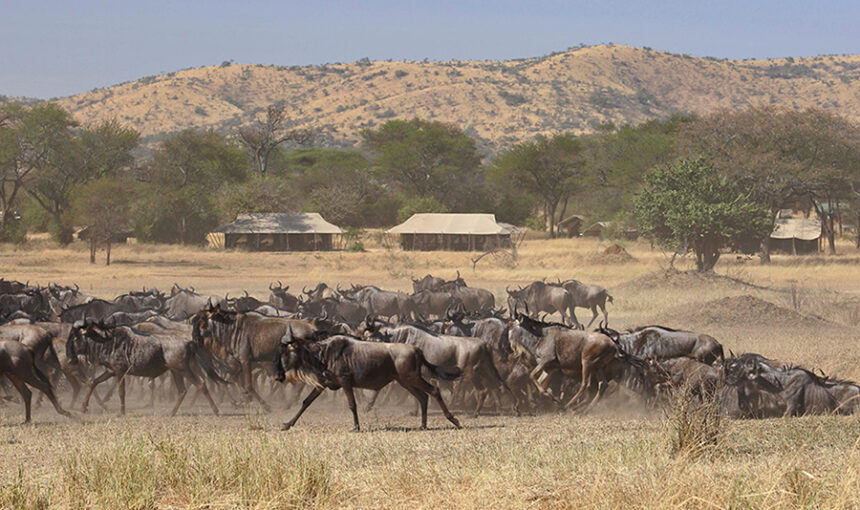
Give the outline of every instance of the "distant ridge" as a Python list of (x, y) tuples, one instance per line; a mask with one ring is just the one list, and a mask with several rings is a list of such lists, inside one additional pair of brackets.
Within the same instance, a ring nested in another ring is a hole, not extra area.
[(576, 48), (544, 57), (507, 61), (404, 62), (370, 62), (293, 67), (226, 64), (169, 73), (61, 99), (59, 103), (84, 122), (114, 117), (139, 129), (149, 140), (186, 128), (212, 128), (226, 132), (246, 123), (271, 103), (283, 101), (299, 125), (323, 130), (325, 138), (347, 144), (357, 142), (360, 129), (377, 126), (389, 119), (418, 117), (455, 123), (482, 140), (482, 145), (493, 150), (539, 135), (562, 131), (591, 132), (602, 123), (633, 124), (678, 112), (705, 113), (721, 108), (743, 108), (751, 105), (770, 104), (796, 108), (820, 107), (860, 122), (860, 55), (756, 60), (718, 60), (615, 45)]

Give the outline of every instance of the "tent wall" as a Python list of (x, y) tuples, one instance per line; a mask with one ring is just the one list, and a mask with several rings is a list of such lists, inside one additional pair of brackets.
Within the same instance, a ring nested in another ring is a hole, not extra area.
[(225, 238), (224, 248), (236, 248), (251, 251), (331, 251), (333, 247), (333, 234), (246, 234), (226, 233)]
[(408, 251), (435, 251), (439, 250), (458, 251), (488, 251), (498, 247), (511, 248), (511, 234), (474, 235), (464, 234), (400, 234), (400, 244), (402, 249)]

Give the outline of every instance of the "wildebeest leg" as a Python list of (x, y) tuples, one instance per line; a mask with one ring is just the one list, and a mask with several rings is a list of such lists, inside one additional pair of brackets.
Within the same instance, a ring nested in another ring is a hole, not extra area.
[(37, 367), (33, 366), (30, 373), (21, 374), (21, 379), (26, 383), (35, 388), (47, 396), (50, 401), (57, 412), (62, 415), (68, 417), (72, 415), (62, 408), (57, 400), (52, 387), (44, 375), (39, 373)]
[(586, 329), (590, 328), (594, 321), (597, 319), (598, 315), (597, 306), (592, 304), (591, 309), (593, 315), (592, 319), (589, 322), (585, 329)]
[(84, 399), (82, 407), (82, 412), (87, 412), (89, 400), (94, 391), (96, 386), (109, 379), (115, 375), (112, 371), (106, 371), (95, 379), (89, 383), (89, 387)]
[(421, 430), (426, 430), (428, 395), (419, 389), (405, 384), (401, 381), (397, 382), (417, 399), (421, 415)]
[(583, 330), (584, 328), (580, 322), (578, 320), (575, 314), (575, 306), (571, 306), (570, 308), (569, 306), (569, 312), (571, 320), (574, 325), (577, 329)]
[(375, 391), (374, 391), (372, 396), (365, 408), (366, 413), (371, 411), (376, 402), (377, 398), (378, 398), (381, 391), (382, 390), (377, 390)]
[(24, 402), (25, 408), (25, 424), (31, 422), (31, 401), (32, 393), (23, 381), (11, 374), (5, 374), (20, 394)]
[[(552, 392), (549, 388), (550, 375), (549, 372), (545, 372), (545, 367), (550, 363), (546, 362), (541, 362), (530, 372), (529, 377), (542, 395), (550, 397), (556, 404), (560, 406), (561, 402)], [(544, 371), (544, 375), (540, 378), (537, 377)], [(542, 383), (541, 380), (546, 381), (546, 385)]]
[(587, 413), (594, 407), (601, 398), (605, 391), (608, 385), (605, 380), (599, 381), (597, 390), (594, 397), (587, 407), (584, 412)]
[(149, 405), (150, 409), (154, 409), (155, 407), (155, 394), (156, 390), (155, 385), (156, 381), (155, 378), (150, 378), (149, 382), (150, 396), (150, 400)]
[(430, 395), (436, 400), (447, 419), (457, 428), (461, 428), (459, 421), (450, 413), (442, 398), (441, 393), (438, 387), (431, 384), (419, 376), (418, 379), (416, 388), (421, 391)]
[(171, 372), (175, 386), (176, 386), (178, 393), (176, 402), (169, 416), (175, 416), (182, 402), (187, 394), (187, 387), (185, 384), (184, 379), (182, 375), (176, 372)]
[(605, 306), (605, 303), (600, 303), (599, 306), (604, 316), (605, 327), (608, 327), (608, 313)]
[(119, 378), (118, 385), (118, 393), (120, 400), (120, 415), (125, 415), (126, 408), (125, 403), (126, 391), (125, 378), (125, 374)]
[(282, 430), (288, 430), (295, 424), (298, 419), (303, 413), (324, 390), (320, 388), (314, 387), (312, 391), (305, 399), (302, 404), (302, 406), (295, 416), (291, 420), (287, 422), (282, 425)]
[(252, 372), (250, 364), (245, 363), (243, 367), (243, 383), (245, 392), (258, 401), (266, 412), (270, 412), (270, 408), (268, 405), (256, 391), (254, 388)]
[(358, 420), (357, 407), (354, 392), (352, 387), (348, 384), (344, 384), (342, 388), (347, 399), (348, 406), (352, 413), (354, 422), (354, 426), (353, 431), (356, 432), (360, 431), (359, 418)]

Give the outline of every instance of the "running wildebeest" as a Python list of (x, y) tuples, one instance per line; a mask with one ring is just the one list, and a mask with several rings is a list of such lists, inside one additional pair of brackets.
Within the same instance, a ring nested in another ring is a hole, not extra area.
[(657, 361), (679, 357), (690, 357), (707, 364), (712, 364), (716, 361), (724, 359), (723, 347), (716, 339), (709, 335), (677, 330), (661, 326), (643, 326), (619, 335), (618, 340), (625, 352), (643, 358), (653, 359)]
[(558, 397), (552, 394), (548, 386), (551, 372), (560, 371), (581, 381), (579, 391), (563, 406), (568, 409), (597, 384), (597, 390), (588, 408), (596, 404), (610, 378), (608, 373), (613, 362), (624, 355), (619, 345), (604, 333), (580, 331), (563, 324), (541, 322), (519, 313), (515, 309), (512, 318), (509, 322), (509, 338), (514, 354), (531, 367), (530, 378), (541, 393), (552, 398), (557, 405), (563, 405)]
[(252, 313), (245, 314), (223, 310), (220, 305), (203, 307), (192, 319), (192, 339), (208, 348), (213, 354), (230, 367), (240, 386), (247, 396), (257, 401), (268, 411), (269, 406), (257, 392), (254, 387), (252, 373), (253, 366), (257, 363), (269, 363), (275, 354), (288, 326), (296, 338), (307, 338), (318, 329), (312, 321), (266, 317)]
[(422, 378), (420, 372), (421, 366), (426, 367), (439, 377), (445, 379), (453, 379), (460, 376), (456, 369), (444, 368), (429, 363), (424, 357), (420, 349), (410, 345), (366, 342), (345, 336), (334, 336), (321, 341), (303, 340), (293, 336), (289, 326), (275, 358), (276, 379), (280, 381), (291, 380), (310, 384), (313, 388), (294, 417), (283, 425), (282, 430), (289, 430), (304, 412), (325, 389), (343, 389), (354, 420), (354, 431), (360, 431), (354, 388), (379, 390), (395, 380), (418, 400), (421, 410), (421, 429), (426, 429), (428, 394), (436, 400), (448, 420), (457, 428), (461, 428), (457, 419), (451, 414), (441, 396), (439, 389)]
[(219, 414), (217, 406), (209, 393), (204, 380), (198, 370), (199, 366), (209, 378), (216, 382), (226, 383), (217, 373), (209, 360), (194, 341), (172, 334), (167, 330), (162, 334), (148, 333), (125, 326), (109, 327), (91, 320), (76, 321), (70, 332), (66, 343), (67, 357), (72, 364), (78, 363), (78, 354), (84, 355), (89, 363), (100, 365), (107, 370), (89, 383), (89, 389), (84, 399), (83, 410), (87, 408), (90, 396), (97, 385), (113, 377), (118, 379), (121, 414), (125, 414), (125, 379), (127, 375), (149, 378), (156, 378), (169, 371), (180, 394), (171, 412), (171, 416), (176, 414), (187, 392), (184, 380), (187, 379), (203, 393), (215, 415)]
[(71, 414), (63, 409), (57, 400), (50, 382), (46, 375), (37, 367), (34, 352), (24, 344), (15, 340), (0, 340), (0, 378), (5, 376), (14, 386), (20, 394), (24, 402), (25, 408), (25, 423), (29, 423), (31, 419), (31, 401), (32, 393), (27, 386), (31, 386), (37, 389), (47, 396), (58, 413), (71, 419)]
[(491, 389), (498, 391), (503, 390), (510, 396), (517, 414), (520, 414), (519, 403), (500, 375), (493, 361), (492, 349), (479, 338), (440, 335), (425, 327), (413, 324), (402, 324), (392, 327), (369, 318), (365, 321), (362, 333), (377, 341), (389, 343), (404, 343), (418, 347), (429, 362), (447, 369), (457, 369), (462, 375), (462, 380), (467, 381), (473, 386), (477, 394), (477, 401), (474, 415), (478, 416)]
[[(513, 315), (515, 309), (525, 308), (528, 315), (535, 317), (543, 311), (550, 314), (557, 313), (561, 315), (563, 323), (570, 323), (568, 314), (572, 307), (572, 299), (569, 293), (563, 288), (540, 281), (535, 281), (527, 286), (516, 290), (507, 289), (509, 313)], [(576, 326), (580, 327), (578, 323), (573, 322)]]
[[(551, 285), (563, 287), (570, 294), (572, 303), (569, 313), (573, 322), (583, 329), (589, 328), (598, 317), (597, 309), (600, 308), (604, 316), (604, 325), (608, 326), (608, 314), (605, 305), (606, 301), (613, 302), (613, 297), (609, 294), (605, 288), (597, 285), (585, 284), (574, 279), (563, 281)], [(583, 328), (580, 324), (575, 315), (575, 307), (591, 309), (593, 315), (588, 324)]]

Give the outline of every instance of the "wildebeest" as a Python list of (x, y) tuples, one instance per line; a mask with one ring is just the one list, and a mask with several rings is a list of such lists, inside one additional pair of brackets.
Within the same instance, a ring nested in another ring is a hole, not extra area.
[(413, 293), (417, 293), (425, 290), (432, 291), (438, 291), (447, 282), (442, 278), (433, 276), (428, 274), (419, 280), (412, 278)]
[(413, 294), (412, 297), (416, 309), (423, 317), (443, 317), (448, 310), (462, 304), (460, 300), (451, 294), (445, 292), (441, 292), (429, 290), (421, 290)]
[(623, 356), (621, 349), (608, 335), (597, 332), (589, 332), (573, 329), (563, 324), (556, 324), (539, 321), (515, 311), (509, 323), (509, 338), (514, 354), (531, 367), (530, 378), (541, 393), (552, 398), (558, 405), (562, 404), (558, 397), (552, 394), (548, 386), (551, 372), (560, 371), (581, 381), (579, 390), (563, 407), (569, 407), (575, 404), (597, 384), (597, 390), (589, 408), (596, 404), (610, 378), (609, 373), (612, 363)]
[(67, 323), (72, 323), (85, 318), (89, 318), (97, 320), (102, 320), (111, 315), (118, 312), (134, 312), (138, 311), (134, 307), (124, 303), (117, 303), (100, 299), (93, 299), (88, 302), (70, 307), (63, 310), (60, 314), (60, 321)]
[(24, 402), (25, 408), (25, 423), (29, 423), (31, 419), (31, 401), (32, 393), (27, 386), (31, 386), (37, 389), (47, 396), (58, 413), (67, 417), (72, 417), (70, 413), (64, 410), (55, 397), (50, 381), (47, 377), (36, 365), (34, 352), (24, 344), (15, 340), (0, 340), (0, 378), (5, 376), (13, 384), (20, 394)]
[(440, 335), (425, 327), (413, 324), (401, 324), (394, 327), (386, 325), (369, 318), (365, 323), (363, 333), (378, 341), (392, 343), (404, 343), (418, 347), (429, 362), (435, 365), (451, 369), (456, 368), (462, 375), (462, 379), (469, 382), (477, 393), (477, 401), (474, 414), (478, 416), (491, 389), (496, 391), (503, 390), (510, 396), (516, 411), (519, 415), (519, 403), (500, 375), (494, 363), (491, 347), (478, 338)]
[(556, 284), (551, 284), (564, 288), (570, 294), (572, 306), (569, 311), (571, 318), (575, 324), (580, 324), (575, 315), (575, 307), (591, 309), (593, 315), (591, 320), (583, 329), (589, 328), (598, 317), (598, 313), (597, 309), (600, 308), (604, 316), (604, 324), (608, 326), (608, 314), (605, 305), (606, 301), (613, 302), (613, 298), (604, 287), (590, 284), (586, 284), (574, 279), (570, 279), (562, 282), (560, 281)]
[(296, 296), (288, 292), (289, 286), (288, 284), (285, 288), (279, 280), (276, 288), (272, 282), (269, 286), (270, 291), (269, 304), (279, 309), (292, 313), (296, 313), (298, 310), (299, 301)]
[(556, 313), (560, 314), (564, 323), (571, 323), (568, 314), (572, 307), (572, 300), (570, 295), (564, 288), (547, 284), (541, 281), (535, 281), (527, 286), (516, 290), (507, 289), (509, 313), (513, 315), (517, 309), (525, 308), (530, 316), (535, 317), (542, 312), (551, 314)]
[(418, 400), (421, 410), (421, 429), (426, 429), (428, 394), (434, 397), (448, 420), (457, 428), (461, 428), (457, 419), (450, 413), (437, 388), (421, 378), (420, 369), (426, 367), (439, 377), (446, 379), (456, 378), (459, 374), (456, 370), (431, 364), (424, 357), (421, 350), (411, 345), (366, 342), (344, 336), (334, 336), (321, 341), (303, 340), (292, 335), (292, 329), (288, 327), (275, 359), (276, 380), (283, 381), (288, 379), (308, 383), (314, 387), (294, 417), (283, 425), (282, 430), (288, 430), (294, 425), (301, 415), (325, 389), (343, 389), (354, 420), (354, 432), (360, 429), (353, 388), (379, 390), (395, 380)]
[(149, 378), (156, 378), (167, 372), (171, 373), (174, 382), (179, 392), (176, 402), (171, 412), (171, 416), (175, 415), (187, 392), (185, 382), (186, 378), (203, 393), (214, 413), (218, 415), (218, 408), (208, 391), (204, 380), (198, 372), (198, 366), (214, 381), (224, 383), (206, 356), (200, 352), (200, 347), (193, 341), (169, 334), (152, 334), (125, 326), (109, 327), (91, 320), (80, 320), (73, 325), (66, 343), (67, 357), (72, 364), (78, 363), (78, 354), (84, 355), (89, 362), (103, 367), (107, 370), (89, 383), (89, 389), (84, 399), (83, 410), (86, 411), (89, 399), (96, 386), (112, 377), (116, 377), (118, 381), (121, 414), (125, 414), (125, 379), (127, 375)]
[[(829, 390), (832, 385), (825, 379), (802, 367), (792, 366), (776, 369), (753, 358), (744, 361), (733, 358), (725, 361), (726, 379), (732, 381), (741, 381), (745, 383), (744, 389), (747, 393), (758, 390), (763, 387), (770, 393), (776, 393), (781, 400), (783, 416), (798, 416), (808, 414), (821, 414), (833, 412), (838, 409), (845, 414), (849, 409), (840, 409), (839, 402)], [(757, 410), (746, 409), (751, 415)], [(770, 384), (766, 388), (762, 380)]]
[(691, 357), (704, 363), (711, 364), (718, 360), (724, 359), (723, 347), (716, 339), (709, 335), (677, 330), (661, 326), (652, 325), (639, 327), (619, 335), (618, 340), (625, 352), (643, 358), (658, 360), (680, 357)]
[(458, 276), (454, 281), (446, 282), (438, 289), (450, 294), (461, 301), (467, 312), (477, 312), (491, 310), (495, 307), (495, 297), (490, 291), (480, 288), (468, 287), (460, 276), (458, 271)]
[(390, 319), (395, 316), (399, 319), (416, 319), (416, 306), (411, 296), (405, 293), (396, 291), (385, 291), (373, 286), (365, 286), (354, 292), (349, 297), (364, 308), (369, 314), (387, 317)]
[(165, 303), (166, 307), (165, 315), (172, 320), (186, 320), (208, 305), (215, 305), (226, 306), (226, 300), (218, 296), (209, 296), (196, 293), (193, 288), (189, 289), (184, 289), (175, 284), (171, 291), (171, 297), (167, 299)]
[(270, 362), (289, 326), (295, 338), (306, 338), (319, 329), (311, 321), (265, 317), (257, 314), (249, 313), (245, 314), (224, 310), (219, 305), (203, 307), (191, 320), (193, 340), (205, 346), (224, 363), (231, 367), (231, 371), (237, 376), (239, 385), (248, 396), (258, 401), (266, 409), (270, 408), (255, 389), (253, 383), (252, 370), (255, 363)]
[(709, 401), (713, 399), (723, 382), (722, 371), (718, 368), (689, 357), (675, 357), (656, 362), (668, 375), (673, 388), (689, 387), (692, 395), (697, 397), (704, 401)]
[(341, 291), (330, 288), (325, 282), (320, 282), (310, 291), (303, 287), (303, 294), (308, 296), (308, 299), (317, 300), (328, 298), (332, 298), (339, 299), (341, 296)]

